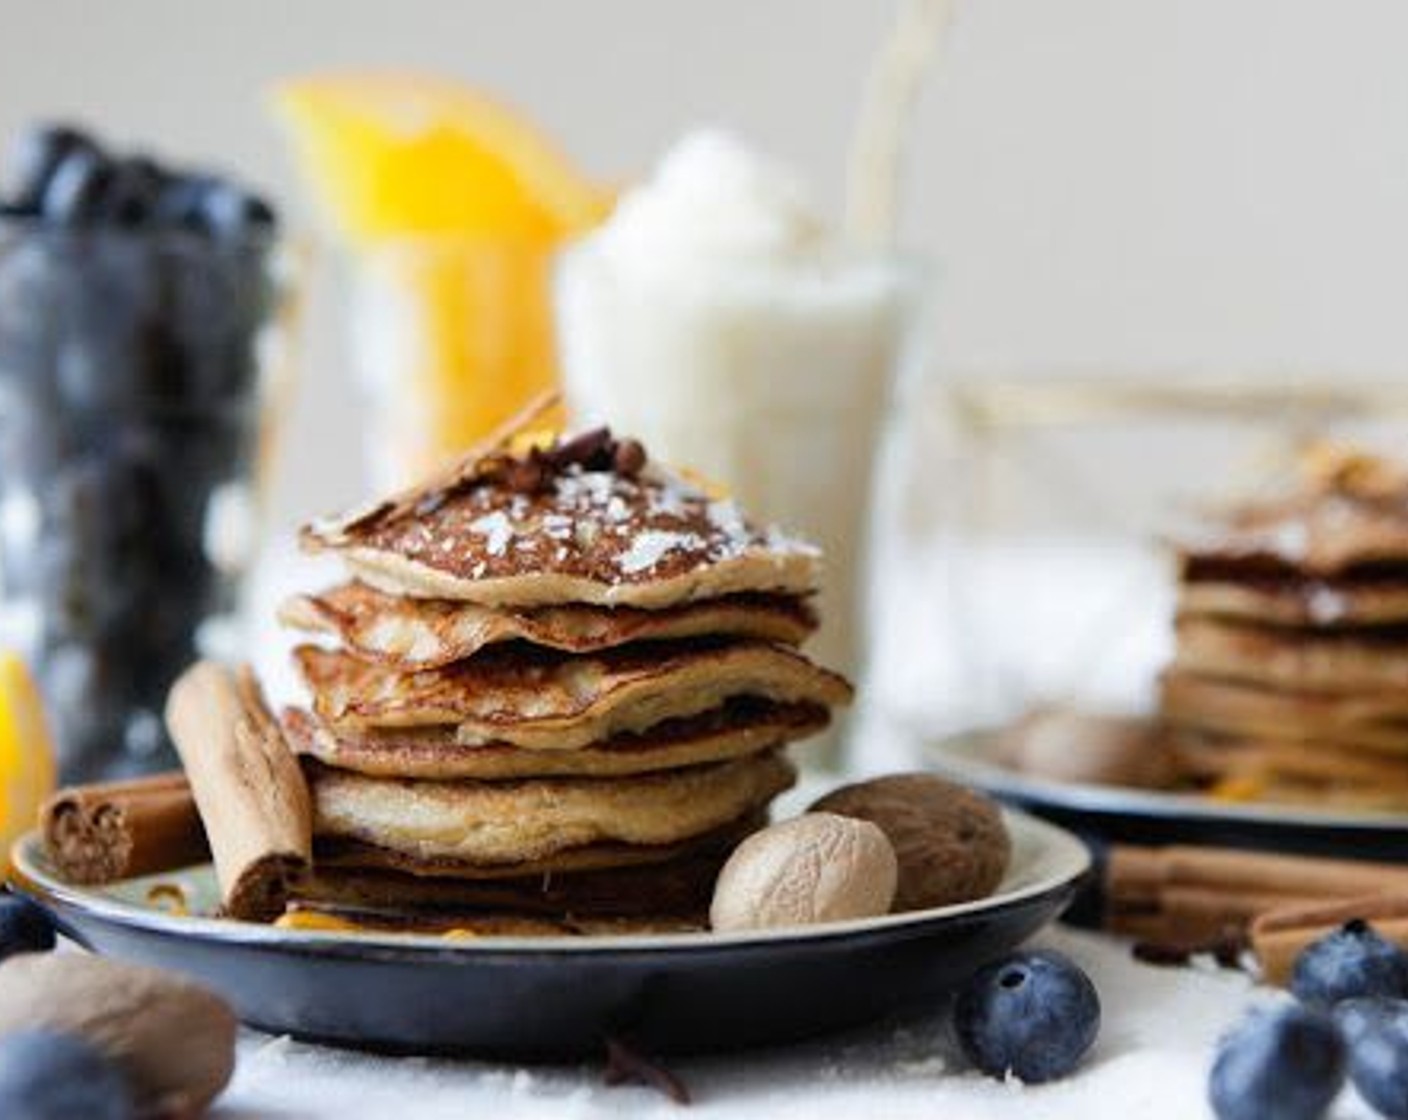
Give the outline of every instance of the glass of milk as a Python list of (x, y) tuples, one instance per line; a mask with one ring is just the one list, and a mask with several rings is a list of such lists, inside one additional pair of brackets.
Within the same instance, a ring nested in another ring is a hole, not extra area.
[[(792, 176), (723, 133), (689, 135), (666, 155), (650, 179), (624, 195), (614, 214), (599, 230), (566, 250), (559, 262), (555, 288), (557, 341), (568, 406), (578, 420), (606, 422), (643, 440), (654, 456), (723, 483), (750, 514), (806, 535), (825, 550), (825, 582), (819, 605), (824, 625), (810, 650), (821, 663), (856, 677), (861, 672), (865, 634), (862, 578), (877, 448), (896, 376), (912, 356), (922, 273), (910, 258), (850, 248), (820, 221)], [(836, 762), (837, 742), (832, 736), (827, 762)]]

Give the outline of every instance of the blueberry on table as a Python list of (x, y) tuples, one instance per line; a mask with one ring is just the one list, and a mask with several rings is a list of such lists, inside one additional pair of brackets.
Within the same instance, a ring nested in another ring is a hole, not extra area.
[(1218, 1120), (1317, 1120), (1324, 1115), (1345, 1081), (1346, 1047), (1332, 1017), (1317, 1009), (1292, 1004), (1251, 1015), (1221, 1041), (1209, 1080), (1209, 1101)]
[(121, 1071), (93, 1046), (77, 1036), (46, 1030), (24, 1030), (0, 1037), (0, 1116), (13, 1120), (135, 1120), (136, 1110), (131, 1091)]
[(1344, 1000), (1332, 1007), (1332, 1016), (1351, 1050), (1361, 1036), (1381, 1023), (1393, 1017), (1408, 1016), (1408, 1000), (1396, 998), (1369, 997)]
[(1344, 1000), (1368, 997), (1408, 997), (1408, 953), (1381, 936), (1365, 921), (1353, 920), (1308, 946), (1294, 963), (1291, 985), (1292, 994), (1307, 1004), (1330, 1007)]
[(99, 218), (104, 196), (113, 177), (113, 168), (110, 162), (95, 149), (79, 148), (65, 155), (56, 166), (45, 188), (40, 206), (41, 215), (48, 223), (63, 226), (88, 224)]
[(1017, 953), (980, 969), (961, 990), (955, 1005), (955, 1029), (964, 1053), (983, 1073), (1000, 1078), (1011, 1074), (1028, 1084), (1055, 1080), (1074, 1070), (1094, 1042), (1099, 1032), (1101, 1009), (1097, 991), (1087, 975), (1065, 956), (1049, 950)]
[(96, 144), (80, 130), (68, 125), (43, 125), (31, 128), (20, 134), (6, 151), (3, 162), (4, 178), (0, 193), (7, 207), (20, 214), (33, 215), (38, 212), (53, 173), (65, 157), (79, 151), (96, 152)]
[(1350, 1078), (1362, 1097), (1378, 1112), (1391, 1120), (1408, 1120), (1408, 1000), (1380, 1000), (1354, 1010), (1352, 1023), (1345, 1030), (1350, 1042)]
[(0, 960), (24, 952), (46, 952), (55, 948), (56, 938), (54, 928), (46, 913), (31, 901), (21, 896), (12, 894), (0, 894)]

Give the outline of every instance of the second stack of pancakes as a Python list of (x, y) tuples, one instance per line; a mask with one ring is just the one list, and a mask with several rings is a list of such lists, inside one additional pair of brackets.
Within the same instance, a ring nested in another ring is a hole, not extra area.
[(810, 602), (819, 576), (815, 550), (748, 521), (731, 501), (717, 499), (647, 460), (643, 448), (602, 429), (562, 442), (499, 440), (420, 488), (304, 532), (308, 547), (340, 556), (350, 579), (326, 591), (293, 599), (281, 613), (286, 624), (323, 637), (294, 651), (312, 706), (284, 714), (290, 741), (304, 758), (315, 807), (315, 876), (307, 892), (312, 902), (386, 911), (445, 910), (532, 916), (586, 931), (615, 921), (641, 928), (676, 928), (701, 922), (718, 868), (736, 843), (766, 821), (769, 802), (795, 780), (783, 746), (825, 728), (832, 708), (851, 699), (847, 681), (811, 663), (797, 648), (817, 624)]
[(1366, 809), (1408, 809), (1408, 475), (1381, 459), (1320, 447), (1307, 456), (1300, 482), (1289, 491), (1228, 510), (1204, 531), (1182, 541), (1175, 658), (1161, 681), (1161, 713), (1184, 769), (1221, 797)]

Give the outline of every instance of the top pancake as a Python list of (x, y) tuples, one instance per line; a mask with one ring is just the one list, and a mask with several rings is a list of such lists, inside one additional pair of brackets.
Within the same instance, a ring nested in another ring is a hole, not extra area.
[(1196, 576), (1199, 565), (1222, 564), (1231, 575), (1262, 578), (1290, 573), (1330, 576), (1391, 567), (1408, 574), (1408, 476), (1386, 461), (1337, 449), (1319, 448), (1306, 455), (1300, 484), (1291, 491), (1226, 509), (1195, 531), (1184, 534), (1178, 544), (1185, 560), (1185, 577)]
[(475, 603), (409, 598), (387, 594), (356, 580), (315, 595), (300, 595), (289, 600), (280, 611), (281, 621), (292, 627), (336, 636), (347, 650), (369, 660), (409, 668), (435, 668), (468, 658), (489, 646), (518, 641), (565, 652), (584, 653), (612, 648), (636, 641), (655, 641), (719, 635), (748, 637), (798, 646), (816, 626), (816, 615), (801, 598), (775, 595), (736, 595), (652, 611), (584, 605), (494, 609)]
[(748, 522), (734, 502), (715, 498), (658, 465), (623, 464), (622, 445), (603, 432), (596, 432), (518, 457), (509, 452), (509, 436), (472, 454), (443, 475), (413, 490), (338, 519), (304, 528), (305, 547), (336, 552), (358, 578), (393, 594), (466, 601), (493, 607), (522, 607), (574, 603), (658, 609), (692, 601), (750, 592), (804, 595), (817, 589), (819, 575), (818, 550), (779, 531)]

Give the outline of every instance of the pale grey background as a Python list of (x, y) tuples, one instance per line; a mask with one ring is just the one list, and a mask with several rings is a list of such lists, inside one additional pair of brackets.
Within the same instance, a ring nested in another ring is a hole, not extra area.
[[(1397, 375), (1408, 363), (1408, 5), (1399, 0), (968, 0), (922, 106), (908, 190), (907, 240), (937, 258), (940, 277), (933, 354), (934, 371), (1015, 368), (1033, 372), (1094, 366), (1140, 371), (1289, 373), (1333, 369), (1359, 376)], [(285, 153), (260, 101), (271, 79), (318, 68), (409, 65), (465, 78), (523, 107), (596, 173), (618, 178), (637, 172), (682, 129), (701, 122), (727, 123), (802, 169), (827, 207), (838, 205), (844, 158), (864, 71), (892, 13), (881, 0), (400, 0), (391, 4), (351, 0), (120, 0), (0, 0), (0, 133), (38, 115), (75, 114), (121, 139), (239, 168), (302, 211)], [(358, 494), (354, 393), (341, 369), (327, 273), (318, 274), (303, 378), (282, 464), (278, 518), (284, 521)]]

